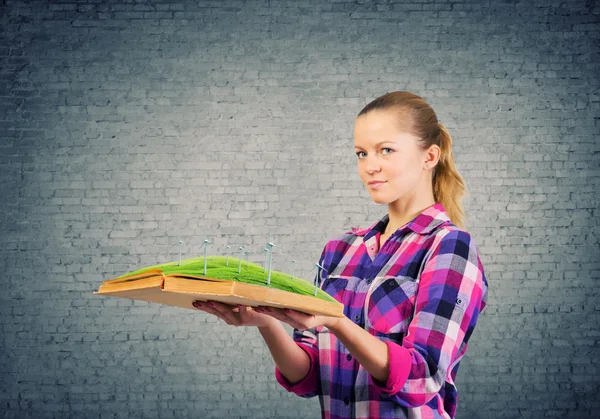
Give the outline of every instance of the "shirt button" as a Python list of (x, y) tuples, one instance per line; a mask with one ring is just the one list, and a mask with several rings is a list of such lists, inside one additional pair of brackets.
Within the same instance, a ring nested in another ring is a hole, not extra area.
[(344, 399), (344, 404), (347, 405), (349, 404), (349, 399), (350, 398), (346, 397)]
[(347, 358), (348, 362), (349, 361), (352, 359), (352, 355), (350, 354), (348, 354), (346, 358)]
[(358, 315), (355, 315), (354, 319), (356, 320), (354, 321), (359, 321), (360, 317), (360, 315), (356, 314)]
[(371, 284), (372, 283), (372, 279), (368, 279), (366, 282), (368, 283), (366, 284)]

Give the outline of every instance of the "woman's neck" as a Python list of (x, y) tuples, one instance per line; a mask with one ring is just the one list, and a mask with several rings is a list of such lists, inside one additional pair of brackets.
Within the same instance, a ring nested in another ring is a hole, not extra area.
[(433, 197), (430, 197), (430, 199), (426, 199), (419, 202), (414, 202), (403, 205), (401, 205), (398, 201), (388, 204), (388, 211), (389, 219), (384, 234), (386, 237), (415, 218), (426, 209), (435, 204)]

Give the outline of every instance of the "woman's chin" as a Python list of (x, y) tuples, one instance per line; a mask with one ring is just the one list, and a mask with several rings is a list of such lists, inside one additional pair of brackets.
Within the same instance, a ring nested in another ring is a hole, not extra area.
[(384, 197), (376, 196), (371, 196), (372, 200), (377, 204), (389, 204), (390, 201), (383, 198)]

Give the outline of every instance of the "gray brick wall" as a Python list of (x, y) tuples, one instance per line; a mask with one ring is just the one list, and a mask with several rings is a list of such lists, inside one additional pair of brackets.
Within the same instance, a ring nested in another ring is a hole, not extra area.
[(387, 208), (373, 204), (357, 176), (352, 146), (354, 117), (368, 101), (391, 90), (410, 90), (427, 98), (453, 136), (455, 158), (471, 192), (465, 201), (469, 229), (478, 245), (490, 285), (489, 306), (483, 314), (458, 374), (459, 418), (598, 418), (600, 311), (597, 287), (600, 279), (599, 218), (599, 6), (593, 1), (379, 1), (171, 1), (167, 2), (69, 1), (51, 2), (3, 0), (0, 5), (0, 328), (0, 418), (126, 418), (183, 417), (290, 418), (319, 416), (318, 401), (289, 394), (277, 385), (269, 352), (255, 329), (229, 327), (202, 313), (92, 295), (101, 282), (132, 269), (178, 258), (178, 240), (189, 256), (207, 234), (222, 245), (226, 240), (258, 251), (269, 231), (277, 245), (273, 267), (285, 271), (293, 253), (298, 273), (304, 277), (328, 240), (351, 226), (363, 226), (379, 218)]

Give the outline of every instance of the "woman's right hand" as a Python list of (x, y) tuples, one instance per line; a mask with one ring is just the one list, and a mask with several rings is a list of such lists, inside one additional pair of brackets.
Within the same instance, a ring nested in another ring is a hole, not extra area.
[(261, 313), (250, 307), (239, 304), (235, 307), (230, 305), (214, 301), (197, 301), (199, 300), (193, 302), (193, 306), (197, 309), (214, 315), (225, 321), (228, 325), (239, 326), (250, 326), (265, 327), (280, 321), (269, 315)]

